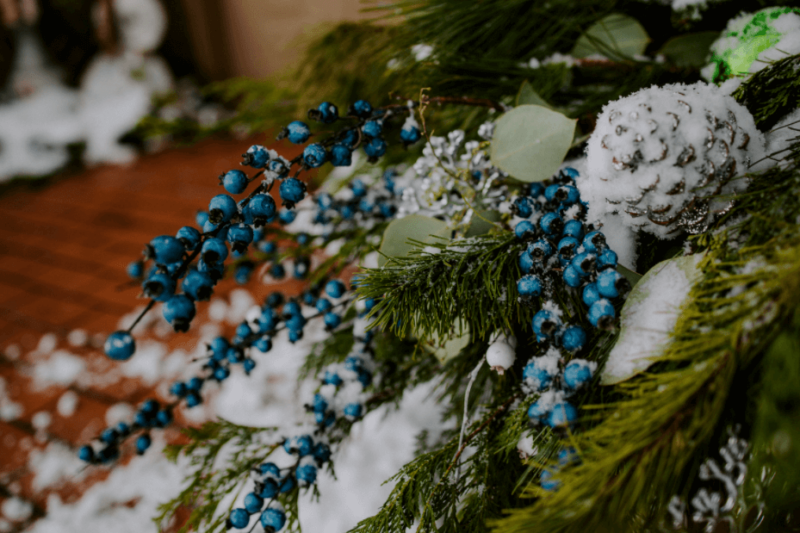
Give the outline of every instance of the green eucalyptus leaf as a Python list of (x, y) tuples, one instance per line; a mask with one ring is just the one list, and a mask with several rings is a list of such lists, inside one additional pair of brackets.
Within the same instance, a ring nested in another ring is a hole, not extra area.
[(450, 238), (450, 232), (445, 222), (434, 218), (420, 215), (411, 215), (392, 221), (385, 230), (379, 251), (378, 264), (380, 268), (389, 263), (393, 257), (404, 257), (417, 246), (408, 241), (432, 242), (441, 242), (441, 238)]
[(710, 45), (720, 36), (720, 32), (706, 31), (677, 36), (672, 38), (665, 43), (658, 53), (667, 57), (671, 62), (680, 67), (689, 67), (700, 68), (706, 65), (706, 62), (710, 52)]
[(532, 86), (529, 81), (525, 80), (522, 84), (516, 98), (516, 106), (525, 105), (537, 105), (551, 109), (553, 108), (532, 88)]
[(435, 334), (428, 338), (422, 345), (428, 350), (442, 363), (443, 363), (459, 354), (465, 347), (469, 345), (471, 335), (469, 325), (463, 321), (458, 321), (452, 328), (450, 336), (445, 339), (441, 339)]
[(491, 148), (491, 159), (494, 165), (508, 173), (513, 177), (524, 182), (534, 182), (548, 179), (557, 171), (572, 143), (577, 120), (570, 119), (560, 113), (538, 105), (522, 105), (505, 113), (497, 122)]
[[(628, 379), (645, 370), (659, 358), (669, 344), (671, 336), (683, 307), (688, 299), (692, 286), (703, 276), (699, 266), (702, 254), (669, 259), (657, 264), (644, 275), (629, 294), (620, 313), (620, 331), (616, 342), (609, 355), (601, 375), (601, 384), (606, 385), (615, 384)], [(621, 274), (626, 275), (627, 269), (620, 269)]]
[(628, 58), (642, 54), (650, 40), (644, 28), (634, 19), (623, 14), (612, 13), (594, 24), (578, 39), (572, 51), (573, 57), (584, 58), (597, 54), (613, 59)]
[(642, 278), (643, 274), (639, 274), (623, 266), (618, 264), (617, 267), (617, 271), (625, 277), (631, 285), (631, 287), (635, 287)]
[(489, 232), (494, 226), (493, 222), (497, 222), (501, 220), (501, 215), (498, 211), (492, 210), (480, 210), (474, 213), (469, 227), (465, 234), (465, 237), (472, 237), (482, 235)]

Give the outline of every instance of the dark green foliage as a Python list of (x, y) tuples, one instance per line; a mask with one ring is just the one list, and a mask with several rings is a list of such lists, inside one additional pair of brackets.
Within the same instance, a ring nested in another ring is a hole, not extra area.
[(742, 85), (733, 95), (738, 101), (747, 107), (754, 116), (757, 125), (761, 130), (766, 131), (773, 127), (781, 118), (789, 112), (800, 107), (800, 77), (797, 72), (800, 67), (800, 55), (794, 55), (780, 60), (756, 73), (746, 80)]
[[(191, 509), (190, 517), (179, 531), (200, 530), (212, 532), (225, 531), (225, 521), (229, 512), (216, 513), (220, 496), (242, 490), (249, 472), (265, 460), (279, 444), (265, 444), (262, 435), (269, 434), (273, 429), (240, 426), (221, 419), (216, 422), (208, 422), (200, 428), (188, 428), (184, 430), (189, 442), (185, 444), (167, 446), (164, 452), (167, 458), (175, 462), (180, 455), (187, 456), (193, 469), (186, 487), (175, 499), (159, 506), (159, 514), (154, 520), (158, 527), (165, 527), (181, 508)], [(224, 466), (219, 467), (216, 462), (224, 445), (231, 447), (231, 455), (226, 458)]]
[(512, 233), (504, 233), (498, 236), (479, 237), (458, 241), (458, 245), (432, 244), (441, 252), (434, 254), (418, 251), (407, 257), (394, 259), (392, 265), (384, 268), (367, 270), (364, 283), (358, 290), (360, 297), (378, 299), (376, 307), (371, 313), (376, 327), (389, 329), (402, 337), (413, 335), (425, 339), (435, 335), (441, 338), (450, 336), (452, 326), (462, 320), (467, 324), (475, 339), (483, 339), (499, 328), (513, 329), (513, 325), (528, 321), (531, 315), (530, 309), (519, 304), (516, 297), (516, 281), (521, 275), (518, 265), (518, 256), (524, 246)]

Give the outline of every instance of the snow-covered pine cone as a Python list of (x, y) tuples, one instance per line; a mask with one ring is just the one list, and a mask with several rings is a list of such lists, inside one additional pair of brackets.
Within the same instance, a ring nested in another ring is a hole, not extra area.
[(625, 225), (665, 238), (683, 231), (698, 233), (706, 229), (713, 215), (728, 208), (733, 195), (747, 188), (747, 179), (733, 179), (745, 173), (751, 161), (763, 156), (764, 140), (748, 110), (715, 86), (700, 82), (692, 85), (678, 84), (647, 88), (608, 104), (598, 118), (597, 126), (588, 143), (587, 175), (579, 184), (582, 196), (590, 202), (590, 216), (619, 215)]

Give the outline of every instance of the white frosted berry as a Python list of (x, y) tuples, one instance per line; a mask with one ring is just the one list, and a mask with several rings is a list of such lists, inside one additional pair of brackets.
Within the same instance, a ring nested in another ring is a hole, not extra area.
[(501, 335), (489, 345), (486, 355), (487, 362), (493, 370), (497, 371), (501, 375), (514, 364), (516, 356), (515, 352), (516, 338), (512, 336), (507, 337)]

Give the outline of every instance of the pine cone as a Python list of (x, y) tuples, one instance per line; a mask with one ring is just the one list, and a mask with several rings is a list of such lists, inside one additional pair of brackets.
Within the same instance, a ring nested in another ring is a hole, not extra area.
[(747, 110), (715, 86), (700, 82), (693, 85), (678, 84), (644, 89), (607, 105), (598, 118), (597, 126), (588, 143), (587, 178), (578, 185), (590, 204), (590, 216), (619, 215), (625, 224), (664, 238), (685, 231), (695, 234), (706, 230), (713, 214), (730, 208), (731, 196), (747, 188), (747, 179), (733, 179), (745, 173), (752, 159), (763, 156), (764, 139)]

